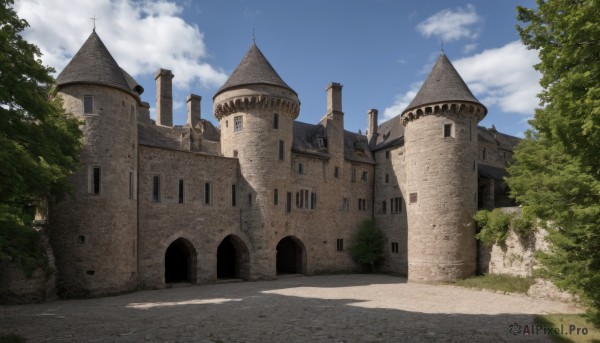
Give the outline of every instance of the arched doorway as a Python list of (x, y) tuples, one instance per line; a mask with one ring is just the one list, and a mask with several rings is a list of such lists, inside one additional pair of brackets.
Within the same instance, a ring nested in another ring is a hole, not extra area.
[(227, 235), (217, 248), (217, 279), (249, 279), (249, 255), (247, 247), (241, 239), (234, 235)]
[(277, 274), (302, 274), (306, 273), (306, 251), (303, 243), (298, 238), (291, 236), (287, 236), (280, 240), (276, 247), (277, 254), (276, 259), (276, 268)]
[(165, 253), (165, 283), (189, 282), (194, 283), (196, 282), (196, 252), (192, 244), (187, 240), (183, 238), (178, 238), (170, 244)]

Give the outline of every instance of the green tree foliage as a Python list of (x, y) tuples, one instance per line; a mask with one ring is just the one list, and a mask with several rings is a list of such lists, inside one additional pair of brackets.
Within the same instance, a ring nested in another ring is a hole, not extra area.
[(375, 263), (381, 259), (383, 255), (385, 240), (385, 236), (381, 229), (376, 224), (373, 219), (363, 220), (359, 226), (358, 230), (352, 238), (352, 241), (349, 250), (351, 255), (357, 264), (369, 264), (373, 273), (375, 270)]
[(596, 323), (600, 325), (600, 24), (600, 2), (596, 0), (537, 0), (537, 9), (518, 8), (518, 19), (525, 25), (517, 28), (527, 48), (539, 50), (540, 63), (534, 67), (542, 73), (541, 83), (543, 90), (540, 95), (542, 108), (537, 109), (531, 124), (535, 130), (528, 133), (515, 152), (515, 163), (509, 169), (510, 176), (507, 180), (513, 196), (527, 211), (547, 222), (553, 250), (540, 256), (544, 275), (551, 278), (559, 287), (576, 292), (589, 301), (592, 315)]
[(481, 210), (476, 213), (474, 218), (480, 229), (476, 236), (477, 239), (482, 241), (485, 245), (504, 244), (511, 229), (521, 237), (526, 238), (533, 234), (534, 228), (531, 220), (528, 215), (524, 214), (510, 213), (504, 212), (501, 208), (497, 208), (491, 211), (487, 210)]
[(42, 65), (39, 59), (41, 54), (38, 48), (24, 40), (20, 34), (28, 25), (26, 21), (19, 19), (12, 7), (13, 0), (0, 0), (0, 187), (0, 259), (18, 260), (28, 271), (38, 262), (43, 263), (40, 252), (36, 250), (36, 243), (32, 225), (35, 207), (42, 200), (55, 198), (69, 190), (68, 176), (74, 172), (77, 166), (82, 134), (79, 128), (79, 122), (73, 116), (65, 114), (60, 99), (54, 96), (52, 88), (54, 81), (51, 75), (53, 69)]

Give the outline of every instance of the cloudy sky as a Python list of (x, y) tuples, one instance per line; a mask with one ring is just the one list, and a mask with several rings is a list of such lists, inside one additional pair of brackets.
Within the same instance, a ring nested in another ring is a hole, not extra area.
[(538, 62), (537, 52), (528, 50), (520, 43), (516, 30), (516, 6), (534, 7), (534, 0), (470, 1), (322, 0), (287, 1), (283, 0), (246, 1), (240, 0), (89, 0), (17, 0), (15, 5), (18, 15), (28, 21), (31, 27), (24, 33), (25, 38), (38, 45), (43, 53), (42, 61), (60, 72), (91, 33), (95, 15), (97, 32), (118, 63), (144, 86), (143, 100), (149, 102), (154, 114), (155, 98), (154, 74), (160, 67), (173, 70), (175, 124), (185, 123), (185, 96), (191, 93), (202, 95), (202, 117), (215, 122), (212, 112), (212, 97), (244, 56), (252, 41), (253, 30), (257, 44), (284, 80), (299, 94), (302, 105), (299, 121), (315, 123), (326, 113), (325, 86), (331, 82), (343, 83), (343, 106), (347, 131), (365, 130), (368, 109), (379, 109), (381, 122), (400, 114), (416, 93), (443, 49), (477, 98), (488, 108), (489, 114), (480, 124), (489, 127), (493, 124), (500, 130), (513, 135), (521, 135), (538, 104), (539, 74), (531, 67)]

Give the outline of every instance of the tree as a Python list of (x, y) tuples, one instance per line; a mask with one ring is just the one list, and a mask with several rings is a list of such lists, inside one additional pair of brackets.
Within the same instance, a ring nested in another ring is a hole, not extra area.
[(542, 73), (541, 83), (543, 90), (539, 95), (542, 108), (536, 109), (534, 119), (529, 122), (533, 128), (515, 150), (515, 162), (509, 169), (508, 185), (511, 189), (511, 194), (527, 211), (548, 223), (549, 239), (552, 247), (550, 252), (540, 254), (540, 260), (543, 266), (542, 275), (551, 278), (559, 287), (579, 294), (589, 303), (591, 318), (600, 325), (600, 26), (597, 22), (600, 15), (600, 2), (593, 0), (537, 0), (537, 9), (518, 8), (518, 18), (525, 26), (517, 27), (523, 42), (528, 48), (538, 50), (541, 62), (534, 67)]
[(367, 219), (360, 223), (357, 233), (352, 237), (352, 241), (349, 250), (351, 255), (356, 263), (370, 265), (372, 272), (375, 272), (375, 263), (383, 257), (385, 238), (384, 234), (372, 219)]
[(28, 271), (42, 263), (42, 255), (37, 246), (33, 223), (35, 208), (41, 201), (55, 199), (69, 190), (68, 178), (77, 168), (82, 136), (79, 126), (79, 122), (74, 116), (65, 114), (60, 98), (53, 93), (54, 80), (51, 75), (53, 69), (42, 65), (39, 59), (41, 55), (38, 48), (24, 40), (20, 34), (28, 25), (25, 20), (19, 19), (12, 7), (14, 0), (0, 0), (0, 92), (0, 260), (11, 260), (19, 262)]

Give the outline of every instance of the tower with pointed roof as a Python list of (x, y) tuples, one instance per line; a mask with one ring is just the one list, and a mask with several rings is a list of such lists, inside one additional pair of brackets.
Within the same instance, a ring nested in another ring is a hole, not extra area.
[(122, 292), (137, 288), (137, 204), (136, 200), (137, 154), (137, 110), (143, 88), (117, 64), (98, 35), (94, 30), (57, 79), (58, 94), (63, 100), (66, 111), (75, 114), (82, 122), (81, 127), (84, 133), (84, 147), (80, 159), (81, 168), (73, 177), (74, 195), (55, 205), (50, 212), (50, 234), (55, 250), (59, 289), (64, 296), (84, 296)]
[(405, 146), (408, 235), (407, 239), (408, 279), (415, 281), (452, 281), (475, 274), (477, 255), (473, 216), (477, 208), (477, 188), (478, 174), (477, 170), (478, 148), (477, 124), (486, 114), (487, 110), (473, 95), (445, 54), (442, 53), (418, 93), (401, 115), (404, 131), (404, 142)]
[[(293, 122), (298, 117), (300, 104), (298, 97), (295, 91), (283, 81), (255, 43), (253, 42), (245, 56), (222, 87), (218, 90), (213, 98), (214, 115), (218, 119), (221, 130), (221, 149), (223, 156), (238, 158), (242, 179), (240, 186), (241, 199), (249, 208), (241, 213), (243, 229), (250, 233), (255, 244), (263, 249), (257, 252), (254, 275), (273, 275), (276, 268), (274, 264), (276, 252), (271, 250), (284, 235), (286, 209), (283, 202), (291, 196), (285, 192), (289, 189), (291, 165), (291, 150), (293, 142)], [(281, 199), (281, 203), (272, 200), (276, 197)]]

